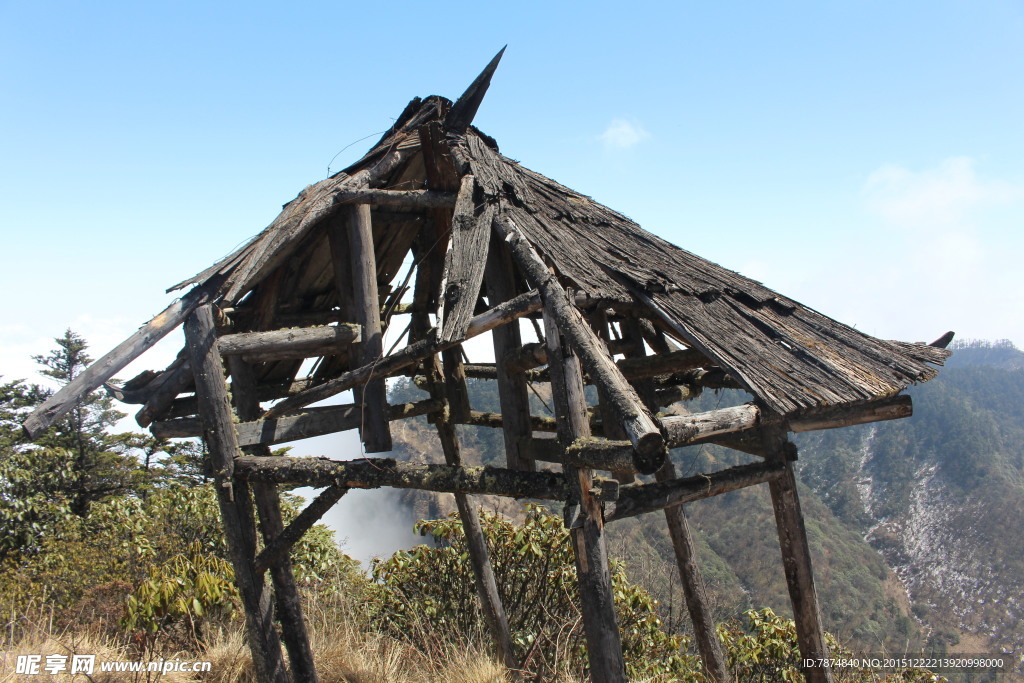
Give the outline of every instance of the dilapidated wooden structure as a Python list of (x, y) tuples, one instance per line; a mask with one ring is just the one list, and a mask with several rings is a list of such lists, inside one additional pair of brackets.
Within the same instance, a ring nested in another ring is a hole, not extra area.
[[(290, 546), (350, 488), (407, 487), (454, 493), (471, 548), (479, 599), (499, 656), (512, 670), (517, 667), (506, 620), (469, 493), (564, 501), (574, 543), (592, 677), (596, 682), (625, 680), (606, 554), (605, 525), (627, 516), (664, 511), (706, 671), (711, 680), (728, 680), (703, 591), (682, 504), (748, 486), (768, 483), (803, 656), (827, 655), (792, 463), (797, 455), (786, 434), (909, 416), (912, 408), (904, 388), (935, 376), (951, 334), (930, 345), (877, 340), (650, 234), (625, 217), (501, 155), (496, 142), (471, 124), (500, 57), (500, 52), (457, 102), (438, 97), (413, 100), (382, 139), (356, 164), (303, 190), (268, 228), (208, 269), (172, 288), (188, 292), (38, 409), (24, 425), (35, 436), (176, 326), (184, 324), (187, 346), (163, 372), (145, 372), (112, 391), (124, 402), (141, 404), (137, 421), (160, 437), (202, 436), (207, 443), (255, 663), (262, 681), (289, 679), (280, 641), (284, 641), (294, 680), (317, 680), (288, 552)], [(372, 455), (391, 450), (390, 421), (429, 414), (443, 445), (443, 463), (415, 464)], [(679, 479), (667, 449), (709, 441), (760, 456), (752, 464)], [(269, 456), (269, 445), (357, 428), (366, 451), (334, 459)], [(505, 467), (463, 467), (457, 424), (491, 426), (504, 431)], [(736, 387), (750, 392), (749, 405), (668, 417), (660, 408), (697, 395), (704, 387)], [(324, 488), (287, 528), (281, 521), (277, 483)], [(498, 384), (501, 414), (476, 412), (467, 400), (466, 377), (490, 378)], [(413, 375), (431, 396), (415, 404), (389, 405), (384, 381), (397, 375)], [(551, 383), (555, 418), (532, 414), (527, 391), (529, 382)], [(489, 333), (496, 362), (469, 362), (462, 343)], [(382, 336), (405, 325), (395, 349), (385, 350)], [(352, 404), (314, 406), (351, 389)], [(830, 680), (828, 669), (808, 669), (810, 681)], [(588, 407), (584, 386), (596, 385), (599, 401)], [(257, 553), (256, 518), (264, 547)]]

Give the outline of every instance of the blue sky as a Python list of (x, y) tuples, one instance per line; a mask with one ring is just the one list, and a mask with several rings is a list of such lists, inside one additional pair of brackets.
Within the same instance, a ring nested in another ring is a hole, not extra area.
[[(1024, 7), (1018, 2), (643, 3), (358, 3), (17, 3), (0, 0), (0, 223), (4, 244), (0, 283), (5, 293), (0, 327), (0, 373), (9, 379), (33, 373), (29, 354), (42, 352), (69, 325), (86, 336), (99, 356), (171, 301), (164, 288), (203, 268), (264, 227), (301, 188), (325, 176), (331, 157), (334, 171), (361, 155), (370, 141), (354, 142), (386, 129), (412, 96), (458, 95), (502, 44), (509, 47), (475, 123), (498, 140), (504, 153), (632, 217), (649, 230), (878, 337), (931, 341), (949, 328), (966, 338), (1007, 338), (1024, 345), (1024, 306), (1020, 292), (1024, 213), (1024, 93)], [(175, 341), (144, 366), (163, 366)]]

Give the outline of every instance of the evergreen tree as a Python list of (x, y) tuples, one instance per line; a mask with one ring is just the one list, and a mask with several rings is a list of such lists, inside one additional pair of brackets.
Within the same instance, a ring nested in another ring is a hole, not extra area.
[[(92, 503), (110, 495), (127, 493), (136, 490), (143, 481), (137, 460), (131, 456), (132, 449), (140, 444), (127, 436), (108, 432), (124, 415), (113, 408), (113, 400), (99, 392), (92, 392), (61, 420), (36, 440), (36, 444), (50, 450), (66, 452), (70, 460), (70, 469), (73, 475), (67, 495), (71, 511), (78, 516), (86, 515)], [(68, 329), (63, 336), (55, 339), (57, 346), (50, 353), (32, 357), (43, 367), (42, 374), (51, 377), (63, 386), (75, 379), (93, 361), (86, 352), (87, 344), (81, 336)]]

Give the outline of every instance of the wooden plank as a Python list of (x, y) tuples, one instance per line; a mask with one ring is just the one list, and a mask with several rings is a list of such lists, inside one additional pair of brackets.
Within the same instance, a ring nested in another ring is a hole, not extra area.
[(196, 390), (204, 426), (204, 439), (208, 448), (231, 561), (246, 616), (248, 642), (257, 676), (260, 680), (287, 683), (288, 677), (282, 654), (279, 636), (274, 624), (270, 593), (261, 573), (255, 571), (254, 562), (256, 545), (252, 503), (248, 485), (234, 479), (234, 457), (239, 453), (220, 354), (217, 348), (213, 314), (209, 303), (196, 308), (185, 322), (185, 334), (195, 374)]
[[(369, 206), (361, 205), (350, 209), (347, 227), (351, 261), (354, 320), (362, 327), (363, 337), (356, 350), (359, 365), (363, 366), (375, 364), (383, 357), (383, 338), (380, 316), (380, 304), (377, 286), (377, 273)], [(368, 453), (392, 450), (392, 441), (387, 416), (387, 400), (385, 378), (368, 379), (361, 387), (353, 387), (356, 403), (363, 406), (361, 432), (365, 448)]]
[(101, 386), (180, 324), (199, 306), (211, 301), (218, 291), (222, 278), (214, 278), (203, 285), (194, 288), (140, 328), (131, 336), (86, 369), (36, 408), (23, 423), (23, 428), (29, 439), (34, 439), (45, 430), (75, 407), (91, 392)]
[[(532, 430), (528, 390), (525, 377), (522, 373), (514, 374), (506, 367), (501, 367), (501, 360), (523, 346), (519, 323), (515, 322), (492, 330), (492, 340), (495, 360), (495, 375), (498, 385), (501, 424), (507, 468), (524, 471), (536, 471), (536, 465), (524, 450), (524, 445), (531, 437)], [(491, 304), (508, 301), (516, 295), (517, 288), (511, 256), (496, 236), (492, 235), (485, 271), (485, 283), (488, 300)]]
[[(770, 481), (770, 490), (786, 578), (792, 605), (802, 660), (821, 660), (829, 657), (813, 577), (810, 552), (792, 465), (786, 454), (786, 434), (782, 426), (772, 425), (763, 430), (766, 465), (781, 468), (781, 475)], [(800, 667), (808, 683), (832, 683), (831, 669), (824, 667)]]
[(441, 307), (439, 311), (440, 340), (444, 342), (462, 338), (472, 318), (481, 290), (490, 238), (490, 225), (495, 213), (495, 205), (487, 203), (478, 209), (474, 203), (474, 189), (477, 187), (472, 176), (464, 176), (462, 181), (453, 217), (448, 250), (445, 259), (441, 288)]
[(529, 279), (542, 293), (546, 310), (550, 311), (558, 326), (580, 358), (594, 382), (604, 388), (609, 398), (609, 404), (633, 445), (637, 455), (637, 470), (653, 474), (662, 464), (666, 456), (665, 442), (658, 426), (633, 389), (615, 365), (603, 344), (584, 321), (580, 312), (571, 302), (562, 286), (510, 220), (500, 215), (493, 223), (495, 229), (508, 245), (514, 258)]
[[(571, 492), (562, 473), (550, 472), (523, 472), (491, 467), (456, 467), (447, 465), (406, 463), (390, 458), (363, 458), (353, 461), (335, 461), (324, 458), (264, 457), (243, 456), (234, 460), (237, 477), (252, 481), (266, 481), (318, 487), (335, 484), (348, 488), (379, 488), (384, 486), (455, 493), (498, 495), (508, 497), (547, 500), (566, 500)], [(595, 480), (594, 487), (602, 492), (600, 498), (612, 498), (618, 491), (617, 483), (606, 480)]]
[[(625, 666), (615, 610), (604, 528), (604, 513), (601, 501), (592, 495), (593, 477), (591, 470), (564, 465), (565, 477), (573, 492), (573, 506), (567, 506), (567, 515), (573, 507), (578, 506), (579, 519), (569, 524), (574, 550), (591, 679), (597, 683), (626, 683)], [(545, 333), (552, 379), (552, 392), (558, 424), (559, 439), (564, 445), (590, 435), (580, 361), (569, 346), (563, 345), (558, 325), (549, 311), (545, 309)]]
[[(260, 444), (270, 445), (356, 429), (362, 424), (361, 410), (356, 404), (309, 408), (298, 414), (271, 419), (242, 422), (236, 425), (237, 437), (240, 447)], [(169, 421), (153, 423), (150, 431), (159, 439), (186, 438), (202, 435), (202, 423), (196, 418), (183, 418)], [(420, 402), (388, 406), (388, 420), (395, 420), (427, 414), (440, 410), (443, 406), (443, 402), (431, 399)]]
[[(373, 363), (365, 365), (286, 399), (267, 411), (263, 418), (274, 417), (293, 411), (337, 394), (373, 379), (386, 377), (427, 357), (461, 341), (443, 344), (434, 339), (424, 339), (407, 346), (399, 351)], [(518, 296), (474, 317), (466, 332), (466, 340), (540, 309), (542, 305), (539, 292), (533, 291)]]
[(609, 523), (616, 520), (656, 511), (675, 505), (680, 505), (772, 480), (781, 476), (784, 467), (774, 463), (758, 462), (751, 464), (733, 467), (718, 472), (651, 484), (622, 487), (614, 506), (606, 509), (605, 521)]
[[(275, 558), (269, 567), (273, 585), (277, 616), (281, 624), (281, 637), (288, 652), (292, 675), (297, 680), (315, 683), (318, 679), (302, 609), (298, 587), (295, 581), (290, 555), (285, 553)], [(252, 367), (236, 354), (227, 360), (232, 380), (232, 395), (239, 418), (252, 420), (261, 412), (256, 393), (256, 382)], [(284, 528), (277, 485), (265, 482), (254, 482), (250, 484), (259, 517), (264, 546), (270, 544), (280, 536)], [(244, 452), (257, 456), (270, 456), (269, 446), (261, 445), (247, 447)], [(256, 573), (261, 574), (266, 570), (260, 568), (256, 557), (253, 562)]]

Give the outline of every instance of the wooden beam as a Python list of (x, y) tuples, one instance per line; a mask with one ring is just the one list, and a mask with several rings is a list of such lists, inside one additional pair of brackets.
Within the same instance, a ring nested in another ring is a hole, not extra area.
[[(366, 366), (379, 362), (383, 356), (383, 339), (380, 315), (380, 304), (377, 285), (377, 272), (369, 205), (358, 205), (349, 211), (347, 226), (351, 263), (354, 320), (362, 327), (363, 337), (355, 350), (359, 365)], [(353, 388), (355, 401), (362, 406), (361, 436), (367, 453), (391, 451), (392, 441), (387, 416), (387, 396), (384, 376), (368, 380), (360, 386)]]
[(294, 520), (270, 541), (266, 543), (264, 548), (255, 559), (255, 565), (258, 572), (265, 571), (278, 562), (280, 558), (286, 556), (292, 546), (338, 502), (349, 489), (330, 484), (310, 503), (299, 514)]
[(490, 238), (490, 225), (495, 213), (495, 205), (487, 203), (478, 209), (474, 199), (474, 191), (478, 188), (472, 175), (467, 175), (462, 178), (452, 220), (450, 237), (445, 258), (441, 287), (441, 306), (438, 312), (438, 332), (441, 343), (462, 338), (472, 318), (476, 303), (480, 295)]
[[(464, 422), (459, 423), (463, 424), (486, 427), (504, 428), (507, 417), (502, 413), (495, 413), (480, 411), (470, 411)], [(532, 431), (553, 432), (557, 430), (555, 418), (529, 415), (527, 419), (527, 435)]]
[[(235, 427), (240, 447), (259, 444), (270, 445), (356, 429), (362, 424), (361, 410), (356, 404), (309, 408), (298, 414), (263, 420), (258, 420), (238, 423)], [(169, 421), (153, 423), (150, 430), (154, 436), (160, 439), (195, 437), (202, 434), (201, 422), (194, 418), (183, 418)], [(388, 420), (397, 420), (431, 413), (440, 410), (443, 405), (442, 401), (431, 399), (413, 403), (388, 405)]]
[[(727, 667), (706, 594), (705, 585), (697, 560), (697, 551), (691, 535), (683, 504), (666, 507), (664, 511), (687, 607), (701, 659), (702, 669), (707, 679), (713, 683), (730, 683), (733, 679)], [(655, 476), (658, 483), (668, 483), (677, 480), (675, 467), (670, 458)]]
[(456, 199), (455, 193), (426, 190), (405, 190), (407, 191), (364, 188), (366, 189), (342, 191), (334, 194), (335, 203), (342, 204), (369, 204), (377, 206), (394, 206), (417, 209), (432, 208), (451, 208), (455, 205)]
[[(298, 587), (295, 581), (291, 558), (286, 553), (276, 558), (269, 568), (274, 589), (277, 616), (281, 624), (281, 637), (288, 652), (293, 677), (297, 680), (315, 683), (318, 679), (302, 609)], [(232, 378), (232, 392), (237, 414), (241, 419), (255, 419), (261, 412), (256, 393), (256, 381), (252, 367), (236, 354), (228, 358), (229, 371)], [(264, 482), (252, 482), (250, 486), (259, 517), (264, 545), (268, 545), (280, 536), (284, 528), (277, 485)], [(261, 445), (247, 447), (244, 451), (251, 455), (270, 456), (269, 446)], [(255, 557), (253, 563), (258, 574), (262, 574), (266, 570), (260, 569)]]
[[(373, 488), (388, 487), (538, 499), (545, 500), (567, 500), (570, 490), (564, 476), (554, 472), (523, 472), (491, 467), (456, 467), (447, 465), (406, 463), (389, 458), (363, 458), (353, 461), (335, 461), (324, 458), (264, 457), (243, 456), (235, 460), (235, 471), (242, 480), (277, 482), (318, 487), (336, 484), (348, 488)], [(599, 499), (614, 498), (618, 490), (618, 483), (607, 480), (594, 480)]]
[[(163, 416), (173, 404), (177, 396), (188, 389), (194, 384), (194, 380), (191, 362), (186, 358), (181, 364), (173, 364), (153, 383), (160, 382), (154, 388), (143, 407), (137, 412), (135, 417), (137, 424), (142, 427), (150, 425), (154, 420)], [(198, 402), (194, 410), (198, 412)]]
[[(593, 477), (591, 470), (564, 465), (565, 477), (573, 493), (573, 499), (566, 509), (567, 519), (574, 550), (591, 679), (597, 683), (626, 683), (624, 659), (614, 606), (614, 596), (608, 562), (603, 505), (592, 493)], [(552, 380), (552, 393), (557, 417), (559, 440), (564, 444), (590, 436), (581, 366), (571, 347), (563, 345), (557, 322), (546, 307), (544, 316), (546, 341)], [(579, 510), (579, 519), (568, 521), (574, 508)]]
[(204, 438), (208, 448), (231, 561), (246, 616), (248, 641), (257, 677), (261, 680), (287, 683), (288, 677), (282, 654), (279, 636), (274, 624), (270, 593), (261, 573), (255, 571), (254, 563), (256, 542), (250, 487), (234, 478), (234, 457), (239, 453), (220, 353), (217, 349), (216, 331), (211, 307), (207, 304), (196, 308), (185, 322), (185, 334), (195, 374), (196, 390), (204, 426)]
[(361, 327), (356, 324), (340, 324), (335, 326), (322, 326), (306, 328), (293, 328), (259, 332), (248, 332), (223, 335), (218, 342), (218, 346), (223, 356), (242, 355), (246, 361), (251, 363), (278, 359), (315, 357), (337, 353), (339, 346), (361, 341)]
[[(454, 493), (456, 504), (463, 528), (474, 576), (474, 581), (484, 619), (494, 641), (497, 658), (509, 669), (518, 669), (518, 664), (506, 613), (499, 594), (477, 508), (471, 504), (465, 493)], [(451, 466), (462, 466), (461, 450), (455, 425), (447, 409), (442, 409), (435, 417), (434, 422), (447, 464)], [(442, 379), (442, 369), (436, 355), (425, 361), (431, 396), (444, 402), (441, 397), (448, 395), (445, 388), (448, 378)]]
[(223, 280), (217, 276), (190, 291), (140, 328), (134, 334), (90, 366), (36, 408), (23, 423), (23, 428), (29, 439), (34, 439), (78, 404), (91, 392), (102, 385), (181, 323), (199, 306), (211, 301), (216, 294)]
[(683, 349), (656, 355), (621, 359), (616, 364), (624, 376), (631, 379), (647, 378), (691, 370), (713, 364), (703, 353), (693, 349)]
[(657, 511), (671, 506), (684, 504), (768, 481), (781, 476), (784, 467), (776, 463), (758, 462), (751, 464), (733, 467), (718, 472), (651, 484), (644, 484), (622, 487), (615, 503), (606, 510), (605, 518), (607, 522)]
[(455, 103), (447, 115), (444, 122), (445, 130), (458, 134), (464, 133), (472, 123), (490, 83), (491, 79), (506, 48), (504, 46), (492, 59)]
[[(723, 435), (747, 432), (756, 429), (761, 421), (761, 413), (758, 407), (752, 404), (744, 405), (689, 415), (660, 418), (666, 432), (669, 445), (674, 448), (710, 441)], [(854, 425), (909, 417), (912, 413), (912, 401), (909, 395), (897, 395), (872, 402), (850, 406), (839, 406), (820, 410), (810, 414), (789, 419), (787, 428), (795, 433), (845, 427)]]
[[(528, 390), (525, 376), (521, 374), (516, 375), (506, 368), (499, 368), (497, 362), (494, 367), (494, 377), (497, 381), (501, 423), (507, 466), (511, 469), (526, 471), (535, 471), (536, 465), (524, 449), (524, 442), (531, 438), (532, 429)], [(517, 290), (514, 268), (510, 254), (492, 233), (485, 271), (485, 284), (489, 303), (504, 302), (513, 298)], [(510, 353), (523, 346), (519, 322), (497, 327), (491, 334), (495, 358), (500, 360), (508, 357)], [(469, 376), (469, 366), (465, 364), (463, 371)]]
[[(787, 584), (789, 590), (802, 660), (821, 660), (829, 657), (813, 577), (810, 552), (792, 465), (786, 455), (786, 433), (780, 425), (773, 424), (762, 430), (766, 457), (765, 465), (780, 468), (780, 474), (769, 483)], [(832, 683), (831, 669), (824, 667), (800, 667), (809, 683)]]
[[(442, 344), (435, 339), (423, 339), (375, 362), (345, 373), (335, 378), (286, 399), (269, 410), (263, 417), (267, 418), (278, 416), (332, 396), (371, 380), (385, 377), (420, 360), (462, 341)], [(534, 291), (518, 296), (473, 318), (467, 330), (465, 339), (477, 336), (541, 308), (542, 304), (538, 292)]]
[(608, 395), (610, 405), (636, 451), (637, 470), (652, 474), (663, 464), (666, 455), (665, 442), (658, 426), (611, 358), (603, 344), (586, 323), (578, 309), (573, 305), (559, 281), (548, 269), (529, 243), (517, 230), (514, 224), (506, 216), (499, 216), (493, 223), (495, 229), (508, 245), (514, 258), (527, 277), (541, 292), (545, 306), (595, 382), (604, 388)]

